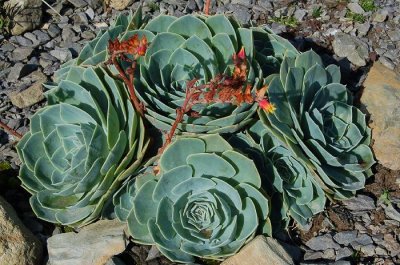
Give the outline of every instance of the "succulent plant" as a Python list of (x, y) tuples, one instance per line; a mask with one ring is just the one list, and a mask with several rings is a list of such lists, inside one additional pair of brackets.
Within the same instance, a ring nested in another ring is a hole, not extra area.
[[(247, 81), (254, 92), (263, 86), (265, 77), (279, 70), (280, 60), (287, 53), (294, 55), (298, 53), (288, 41), (267, 31), (260, 28), (242, 28), (236, 20), (222, 15), (218, 15), (206, 17), (189, 15), (178, 18), (170, 16), (161, 15), (148, 22), (143, 29), (153, 33), (155, 37), (151, 40), (144, 59), (140, 63), (140, 81), (136, 85), (136, 89), (141, 100), (145, 104), (147, 113), (146, 117), (153, 125), (162, 130), (169, 130), (176, 118), (176, 109), (182, 106), (184, 101), (187, 82), (198, 78), (197, 85), (206, 84), (215, 77), (222, 74), (229, 74), (234, 66), (232, 56), (240, 51), (242, 46), (246, 52), (248, 72)], [(235, 132), (252, 121), (253, 114), (256, 110), (256, 105), (246, 103), (236, 106), (229, 103), (216, 102), (212, 104), (199, 104), (192, 109), (200, 114), (195, 117), (186, 115), (178, 127), (179, 131), (200, 133), (204, 132), (217, 133)]]
[(324, 210), (326, 199), (324, 192), (314, 177), (315, 173), (306, 166), (302, 160), (298, 159), (294, 153), (275, 137), (271, 135), (265, 126), (259, 121), (249, 129), (247, 134), (242, 133), (232, 136), (229, 141), (234, 147), (247, 154), (255, 163), (258, 169), (261, 173), (262, 185), (271, 197), (271, 202), (273, 206), (271, 210), (271, 219), (273, 230), (278, 231), (287, 227), (289, 223), (289, 217), (291, 217), (298, 223), (305, 226), (312, 216)]
[(17, 150), (22, 163), (19, 176), (22, 182), (22, 186), (32, 194), (30, 201), (32, 208), (38, 217), (50, 222), (73, 226), (79, 226), (89, 223), (98, 217), (104, 204), (120, 186), (121, 182), (135, 171), (142, 160), (147, 144), (144, 135), (144, 125), (142, 120), (135, 112), (124, 88), (120, 82), (113, 79), (100, 68), (90, 68), (72, 67), (65, 79), (47, 93), (49, 106), (42, 108), (31, 117), (30, 131), (22, 139), (17, 146)]
[(163, 254), (173, 261), (182, 262), (194, 262), (194, 256), (211, 259), (222, 259), (237, 252), (257, 231), (266, 233), (270, 231), (268, 216), (269, 207), (267, 198), (260, 192), (261, 180), (258, 172), (254, 164), (250, 159), (236, 151), (220, 136), (215, 134), (205, 136), (193, 137), (180, 137), (167, 147), (161, 156), (158, 164), (159, 174), (146, 173), (128, 182), (114, 197), (115, 212), (119, 219), (128, 222), (129, 231), (135, 241), (142, 244), (155, 244)]
[[(153, 125), (162, 130), (169, 130), (176, 117), (176, 108), (181, 107), (185, 98), (186, 82), (195, 78), (199, 79), (197, 84), (205, 84), (218, 75), (229, 73), (233, 67), (232, 57), (244, 46), (249, 67), (248, 76), (248, 83), (252, 85), (253, 91), (260, 88), (265, 84), (264, 80), (269, 74), (278, 72), (281, 61), (286, 53), (293, 55), (298, 53), (294, 47), (286, 40), (266, 29), (258, 28), (243, 28), (235, 19), (220, 15), (206, 17), (202, 16), (189, 15), (178, 18), (165, 15), (161, 15), (149, 21), (142, 17), (141, 9), (133, 15), (126, 16), (121, 15), (108, 31), (101, 31), (98, 36), (84, 47), (78, 58), (63, 65), (61, 69), (55, 74), (56, 81), (61, 80), (68, 74), (70, 66), (77, 65), (84, 67), (98, 65), (107, 61), (107, 42), (114, 39), (126, 40), (136, 34), (140, 39), (145, 37), (150, 45), (145, 57), (138, 60), (139, 66), (135, 87), (139, 97), (146, 107), (147, 113), (146, 117)], [(244, 104), (237, 106), (227, 103), (213, 103), (215, 104), (199, 105), (193, 110), (199, 112), (201, 117), (191, 117), (187, 114), (179, 126), (177, 130), (191, 132), (235, 132), (250, 122), (256, 110), (255, 104)], [(112, 73), (119, 74), (113, 66), (109, 66)]]
[(364, 187), (366, 178), (371, 175), (371, 166), (375, 163), (372, 152), (369, 146), (371, 131), (367, 126), (365, 116), (359, 109), (352, 105), (352, 98), (345, 86), (339, 83), (341, 77), (339, 67), (332, 65), (324, 68), (321, 58), (312, 50), (295, 56), (286, 56), (281, 64), (280, 73), (270, 77), (268, 92), (269, 101), (276, 106), (277, 111), (268, 114), (262, 110), (259, 111), (259, 116), (269, 130), (300, 158), (313, 170), (319, 175), (318, 182), (327, 193), (332, 195), (337, 199), (345, 199), (354, 195), (356, 191)]

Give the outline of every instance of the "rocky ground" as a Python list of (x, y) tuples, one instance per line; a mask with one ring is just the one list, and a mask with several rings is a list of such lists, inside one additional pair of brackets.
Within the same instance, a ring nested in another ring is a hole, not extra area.
[[(399, 156), (400, 122), (400, 82), (400, 0), (376, 0), (343, 1), (337, 0), (317, 1), (217, 0), (212, 2), (211, 13), (232, 13), (244, 24), (266, 25), (274, 31), (291, 40), (299, 50), (315, 49), (328, 62), (341, 66), (343, 81), (356, 96), (371, 93), (369, 97), (361, 96), (361, 104), (370, 116), (375, 133), (374, 151), (380, 163), (374, 168), (375, 175), (369, 180), (365, 189), (353, 199), (342, 203), (330, 202), (325, 212), (318, 215), (308, 227), (290, 227), (288, 233), (281, 235), (280, 240), (298, 264), (400, 264), (400, 214), (398, 210), (400, 203), (400, 160)], [(52, 10), (45, 5), (38, 9), (43, 11), (41, 23), (30, 22), (25, 23), (28, 30), (20, 35), (0, 35), (0, 120), (20, 134), (24, 134), (28, 129), (30, 116), (38, 109), (45, 104), (41, 84), (49, 80), (61, 64), (77, 56), (85, 43), (94, 37), (101, 28), (106, 28), (118, 13), (137, 8), (139, 1), (124, 7), (124, 1), (109, 0), (105, 2), (97, 0), (65, 0), (50, 2)], [(16, 179), (19, 163), (14, 147), (16, 138), (0, 130), (0, 195), (13, 206), (22, 222), (30, 231), (26, 231), (22, 224), (15, 225), (30, 235), (24, 237), (22, 232), (20, 240), (30, 246), (34, 234), (44, 246), (27, 251), (16, 248), (15, 256), (33, 260), (42, 258), (45, 265), (49, 254), (64, 252), (79, 251), (86, 246), (61, 245), (63, 229), (37, 219), (29, 208), (28, 195), (20, 187)], [(151, 0), (144, 3), (144, 12), (150, 15), (164, 13), (177, 16), (202, 11), (204, 0)], [(109, 261), (110, 265), (133, 260), (138, 264), (170, 264), (153, 249), (130, 244), (125, 252)], [(46, 240), (53, 235), (59, 235), (60, 240), (52, 240), (47, 254)], [(0, 200), (0, 227), (5, 224), (1, 214), (5, 202)], [(8, 248), (0, 238), (0, 255)], [(110, 236), (123, 237), (116, 229)], [(77, 242), (85, 242), (88, 238), (79, 238)], [(115, 247), (120, 246), (121, 242), (116, 240)], [(6, 206), (4, 212), (10, 211)]]

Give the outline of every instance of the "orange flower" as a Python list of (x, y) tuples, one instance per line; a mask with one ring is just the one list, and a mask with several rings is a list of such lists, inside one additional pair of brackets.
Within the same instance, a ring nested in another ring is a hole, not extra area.
[(273, 113), (276, 109), (275, 105), (269, 102), (268, 100), (264, 98), (265, 99), (260, 100), (258, 103), (260, 108), (267, 112), (268, 113)]
[(117, 52), (124, 52), (128, 54), (140, 56), (142, 56), (146, 53), (148, 42), (147, 44), (147, 39), (144, 35), (140, 40), (138, 34), (136, 34), (127, 40), (123, 41), (120, 42), (117, 38), (113, 41), (109, 40), (109, 46), (108, 46), (110, 53)]

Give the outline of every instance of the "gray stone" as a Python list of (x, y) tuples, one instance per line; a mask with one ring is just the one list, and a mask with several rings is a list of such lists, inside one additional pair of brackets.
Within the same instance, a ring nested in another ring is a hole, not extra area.
[(20, 36), (16, 36), (15, 39), (18, 43), (18, 44), (22, 46), (26, 46), (31, 47), (33, 44), (34, 43), (30, 40), (24, 37)]
[(13, 105), (19, 108), (25, 108), (33, 105), (39, 102), (44, 99), (42, 85), (45, 80), (38, 80), (32, 85), (28, 88), (24, 90), (21, 92), (16, 92), (10, 93), (9, 97)]
[(373, 148), (376, 159), (384, 166), (393, 170), (400, 170), (400, 103), (398, 99), (400, 96), (400, 75), (384, 66), (380, 63), (376, 62), (370, 70), (363, 85), (364, 89), (361, 98), (361, 102), (366, 110), (370, 115), (370, 121), (369, 125), (372, 129)]
[(355, 27), (357, 30), (357, 34), (359, 37), (363, 37), (363, 36), (367, 35), (371, 27), (371, 24), (368, 22), (362, 24), (356, 23)]
[(87, 2), (83, 0), (68, 0), (68, 2), (69, 2), (76, 7), (79, 8), (83, 7), (87, 5)]
[(335, 260), (335, 258), (336, 254), (334, 249), (328, 249), (324, 251), (322, 257), (323, 259), (330, 260)]
[(42, 256), (42, 247), (40, 242), (23, 224), (10, 204), (1, 197), (0, 198), (0, 264), (5, 265), (37, 265), (41, 264)]
[(357, 249), (362, 246), (366, 246), (372, 244), (373, 244), (373, 240), (372, 240), (371, 236), (370, 236), (366, 234), (359, 234), (356, 239), (352, 242), (351, 241), (351, 246), (355, 249)]
[(357, 196), (348, 200), (343, 201), (343, 203), (347, 209), (351, 210), (352, 211), (364, 211), (371, 210), (375, 209), (375, 203), (373, 199), (372, 198), (365, 195), (357, 195)]
[(392, 61), (392, 60), (384, 56), (382, 56), (379, 58), (379, 62), (386, 67), (391, 70), (394, 70), (395, 69), (395, 65)]
[(71, 59), (72, 59), (72, 54), (70, 50), (66, 48), (57, 48), (57, 49), (50, 51), (50, 54), (62, 62), (65, 62)]
[(342, 245), (348, 246), (346, 245), (348, 245), (356, 239), (357, 235), (357, 231), (345, 231), (337, 233), (332, 238), (338, 243)]
[(72, 42), (74, 39), (76, 35), (74, 31), (69, 27), (65, 27), (64, 29), (63, 27), (62, 34), (62, 39), (67, 42)]
[(391, 203), (390, 205), (388, 205), (385, 209), (385, 213), (387, 217), (396, 221), (400, 222), (400, 212), (393, 207)]
[(298, 21), (300, 22), (303, 21), (304, 18), (307, 14), (307, 10), (303, 9), (298, 9), (294, 12), (294, 16), (297, 20)]
[(347, 57), (350, 62), (357, 66), (366, 66), (366, 59), (369, 59), (368, 45), (357, 38), (348, 34), (342, 33), (337, 33), (334, 40), (332, 44), (335, 54), (341, 57)]
[(370, 245), (361, 246), (360, 249), (361, 253), (366, 257), (370, 257), (375, 255), (375, 246), (372, 244), (368, 244)]
[(33, 32), (33, 33), (36, 37), (40, 44), (43, 44), (49, 41), (50, 39), (49, 35), (43, 31), (41, 30), (36, 30), (34, 31)]
[(324, 254), (322, 251), (317, 251), (313, 252), (307, 251), (305, 254), (303, 259), (306, 261), (322, 259)]
[(42, 12), (42, 0), (10, 0), (5, 3), (5, 7), (6, 6), (12, 7), (17, 5), (23, 8), (13, 17), (15, 24), (11, 31), (12, 35), (19, 35), (25, 32), (30, 31), (40, 26), (43, 13)]
[(236, 4), (231, 4), (229, 8), (230, 12), (231, 10), (235, 16), (239, 21), (241, 23), (245, 25), (247, 25), (250, 23), (251, 15), (248, 8), (244, 6)]
[(32, 42), (32, 45), (30, 46), (34, 47), (38, 46), (40, 44), (36, 36), (37, 35), (32, 34), (34, 33), (28, 32), (24, 34), (24, 37), (28, 39)]
[(104, 265), (111, 257), (120, 253), (126, 248), (126, 238), (124, 230), (126, 225), (116, 220), (101, 220), (93, 224), (84, 227), (77, 233), (72, 232), (54, 235), (47, 240), (48, 246), (49, 260), (52, 265), (74, 265), (78, 264), (83, 265)]
[(256, 264), (271, 265), (288, 265), (295, 264), (290, 256), (279, 243), (278, 241), (272, 238), (268, 237), (261, 236), (257, 236), (257, 237), (244, 246), (237, 254), (229, 258), (220, 264), (223, 265), (252, 265)]
[(397, 28), (397, 30), (392, 30), (387, 32), (388, 35), (391, 40), (397, 42), (395, 41), (400, 41), (400, 32)]
[(28, 47), (18, 47), (13, 51), (12, 56), (13, 60), (20, 61), (22, 61), (28, 58), (32, 53), (33, 49)]
[(373, 19), (374, 22), (383, 22), (387, 19), (388, 15), (388, 11), (385, 9), (381, 9), (377, 11), (374, 16)]
[(18, 79), (23, 77), (29, 74), (38, 68), (36, 67), (38, 66), (27, 64), (23, 64), (18, 62), (13, 67), (12, 66), (9, 74), (7, 77), (7, 81), (10, 82), (16, 82)]
[(86, 14), (89, 18), (90, 19), (92, 20), (93, 19), (95, 15), (94, 11), (90, 6), (85, 12)]
[(234, 4), (239, 4), (245, 6), (249, 8), (251, 8), (253, 4), (253, 1), (251, 0), (231, 0), (231, 3)]
[(48, 29), (47, 31), (49, 35), (53, 38), (59, 35), (61, 31), (59, 27), (58, 26), (54, 24), (50, 24)]
[(152, 246), (149, 251), (146, 259), (147, 262), (153, 260), (162, 256), (162, 255), (158, 249), (155, 245), (152, 245)]
[(348, 257), (352, 255), (354, 251), (351, 249), (347, 247), (343, 248), (341, 248), (337, 250), (336, 255), (336, 260), (338, 260)]
[(323, 250), (329, 249), (330, 248), (335, 249), (335, 250), (340, 248), (340, 245), (335, 242), (330, 234), (326, 234), (321, 236), (315, 237), (306, 242), (305, 245), (309, 247), (310, 249), (318, 251)]
[(347, 8), (354, 13), (359, 14), (363, 14), (366, 12), (363, 9), (358, 3), (352, 2), (347, 5)]

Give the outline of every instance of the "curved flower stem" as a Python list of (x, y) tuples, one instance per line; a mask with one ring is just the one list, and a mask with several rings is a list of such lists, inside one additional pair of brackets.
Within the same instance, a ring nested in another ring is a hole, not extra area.
[(5, 132), (14, 136), (20, 140), (20, 139), (24, 136), (20, 134), (2, 122), (0, 120), (0, 128), (2, 128)]
[(209, 15), (209, 9), (211, 1), (212, 0), (206, 0), (204, 8), (204, 13), (205, 15)]
[(144, 114), (144, 108), (142, 103), (140, 103), (135, 93), (134, 85), (133, 80), (134, 82), (134, 73), (136, 66), (136, 61), (132, 61), (132, 68), (130, 69), (131, 73), (130, 74), (128, 79), (128, 77), (123, 70), (119, 64), (117, 60), (117, 55), (119, 54), (113, 54), (111, 59), (113, 64), (116, 68), (118, 71), (121, 78), (127, 87), (128, 87), (131, 100), (135, 108), (143, 118)]

